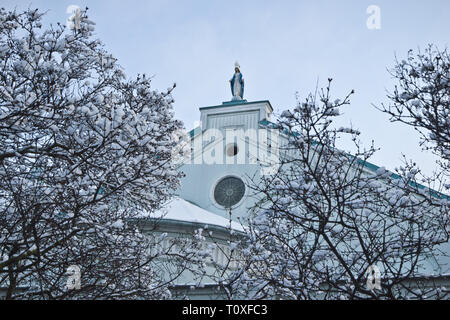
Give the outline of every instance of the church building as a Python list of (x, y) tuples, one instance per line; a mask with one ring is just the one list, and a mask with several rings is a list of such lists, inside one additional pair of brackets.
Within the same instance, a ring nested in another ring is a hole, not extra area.
[[(191, 130), (185, 138), (185, 144), (180, 143), (180, 147), (186, 149), (183, 156), (179, 161), (179, 169), (186, 175), (181, 180), (181, 185), (174, 196), (161, 211), (164, 215), (158, 226), (158, 232), (165, 232), (174, 237), (180, 234), (191, 235), (198, 229), (207, 229), (213, 236), (206, 240), (220, 245), (214, 256), (217, 263), (224, 263), (226, 259), (226, 252), (230, 250), (228, 240), (230, 232), (242, 233), (246, 225), (246, 220), (255, 204), (259, 200), (258, 195), (248, 186), (258, 182), (262, 175), (276, 173), (280, 147), (288, 141), (271, 122), (272, 106), (268, 100), (250, 101), (243, 99), (244, 83), (239, 66), (236, 62), (235, 73), (230, 81), (232, 99), (217, 105), (200, 107), (200, 125)], [(173, 291), (176, 296), (197, 299), (224, 298), (218, 290), (217, 284), (204, 280), (201, 286), (187, 276), (179, 280)], [(368, 163), (366, 168), (368, 172), (375, 172), (379, 167)], [(437, 261), (430, 261), (430, 269), (436, 269)]]

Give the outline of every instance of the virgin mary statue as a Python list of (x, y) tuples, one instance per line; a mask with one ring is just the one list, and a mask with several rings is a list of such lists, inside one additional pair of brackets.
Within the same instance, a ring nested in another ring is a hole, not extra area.
[(235, 64), (235, 73), (230, 81), (231, 87), (231, 91), (233, 96), (232, 101), (237, 100), (241, 100), (243, 99), (244, 89), (244, 80), (241, 73), (240, 72), (240, 67), (237, 61)]

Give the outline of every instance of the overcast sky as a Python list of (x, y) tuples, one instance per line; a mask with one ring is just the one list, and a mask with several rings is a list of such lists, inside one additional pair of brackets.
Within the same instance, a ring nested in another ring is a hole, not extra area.
[[(105, 1), (19, 1), (1, 0), (0, 5), (8, 9), (34, 7), (48, 11), (45, 22), (65, 22), (68, 16), (66, 10), (69, 5), (88, 6), (90, 19), (96, 22), (96, 35), (119, 61), (129, 76), (144, 73), (154, 76), (154, 88), (163, 91), (176, 81), (177, 87), (174, 92), (176, 116), (190, 129), (199, 118), (199, 107), (219, 104), (231, 99), (229, 80), (233, 74), (234, 62), (238, 59), (246, 84), (244, 98), (249, 101), (269, 100), (277, 112), (294, 106), (296, 90), (303, 97), (315, 88), (317, 80), (324, 86), (328, 77), (334, 78), (334, 98), (341, 98), (352, 89), (356, 90), (351, 107), (347, 108), (341, 122), (361, 129), (363, 143), (369, 144), (372, 138), (381, 149), (372, 159), (372, 163), (392, 169), (401, 164), (403, 154), (414, 160), (428, 173), (434, 168), (434, 158), (420, 149), (417, 135), (412, 129), (399, 124), (390, 124), (386, 116), (371, 106), (387, 102), (386, 91), (393, 88), (394, 83), (386, 69), (393, 65), (395, 57), (403, 58), (409, 49), (423, 48), (431, 42), (441, 48), (448, 46), (450, 31), (450, 0), (410, 1), (316, 1), (250, 1), (214, 0), (190, 1)], [(369, 5), (377, 5), (381, 11), (381, 29), (369, 30), (365, 24), (369, 16), (365, 11)]]

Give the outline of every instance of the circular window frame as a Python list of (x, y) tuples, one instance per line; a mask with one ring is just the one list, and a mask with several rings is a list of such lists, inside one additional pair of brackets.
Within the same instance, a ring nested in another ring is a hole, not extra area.
[[(237, 143), (233, 142), (229, 143), (225, 146), (225, 152), (226, 156), (231, 158), (236, 156), (239, 152), (239, 148)], [(230, 148), (233, 148), (233, 152), (234, 154), (230, 155), (228, 152)], [(235, 153), (234, 152), (235, 150)]]
[[(225, 210), (234, 209), (242, 205), (242, 204), (245, 200), (247, 196), (248, 189), (246, 184), (245, 182), (239, 175), (235, 174), (227, 174), (229, 175), (222, 176), (216, 180), (212, 187), (210, 191), (210, 199), (215, 206), (220, 209)], [(219, 204), (216, 200), (214, 196), (214, 192), (217, 185), (220, 182), (224, 179), (231, 177), (236, 178), (242, 181), (244, 185), (244, 193), (241, 200), (239, 202), (232, 206), (228, 208)]]

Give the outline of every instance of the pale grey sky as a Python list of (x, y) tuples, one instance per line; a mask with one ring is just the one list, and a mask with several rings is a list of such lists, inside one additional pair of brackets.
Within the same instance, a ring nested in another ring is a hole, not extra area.
[[(79, 0), (63, 1), (17, 1), (1, 0), (0, 7), (23, 9), (29, 6), (49, 11), (44, 22), (65, 22), (68, 16), (66, 9), (69, 5), (88, 6), (90, 19), (97, 23), (95, 33), (124, 68), (129, 77), (142, 72), (154, 76), (154, 87), (163, 91), (175, 81), (178, 85), (174, 92), (176, 116), (185, 122), (187, 129), (199, 118), (198, 107), (218, 104), (231, 98), (228, 80), (232, 77), (235, 59), (239, 61), (246, 84), (244, 98), (250, 101), (269, 100), (277, 112), (295, 105), (295, 91), (303, 97), (314, 89), (318, 78), (320, 85), (325, 85), (328, 77), (334, 78), (334, 98), (341, 98), (352, 89), (356, 90), (351, 107), (347, 108), (341, 122), (345, 124), (351, 123), (362, 131), (362, 140), (368, 145), (372, 139), (381, 149), (371, 161), (391, 169), (401, 164), (401, 153), (413, 159), (427, 172), (432, 172), (434, 157), (420, 150), (417, 134), (410, 128), (397, 124), (390, 124), (385, 116), (370, 105), (386, 102), (386, 90), (393, 88), (393, 82), (386, 69), (394, 64), (394, 56), (404, 57), (409, 49), (423, 48), (430, 42), (441, 48), (448, 46), (450, 30), (450, 0), (410, 1), (367, 1), (363, 0), (345, 1), (248, 1), (216, 0), (190, 1), (83, 1)], [(366, 26), (367, 15), (366, 10), (369, 5), (378, 5), (381, 10), (381, 30), (369, 30)]]

